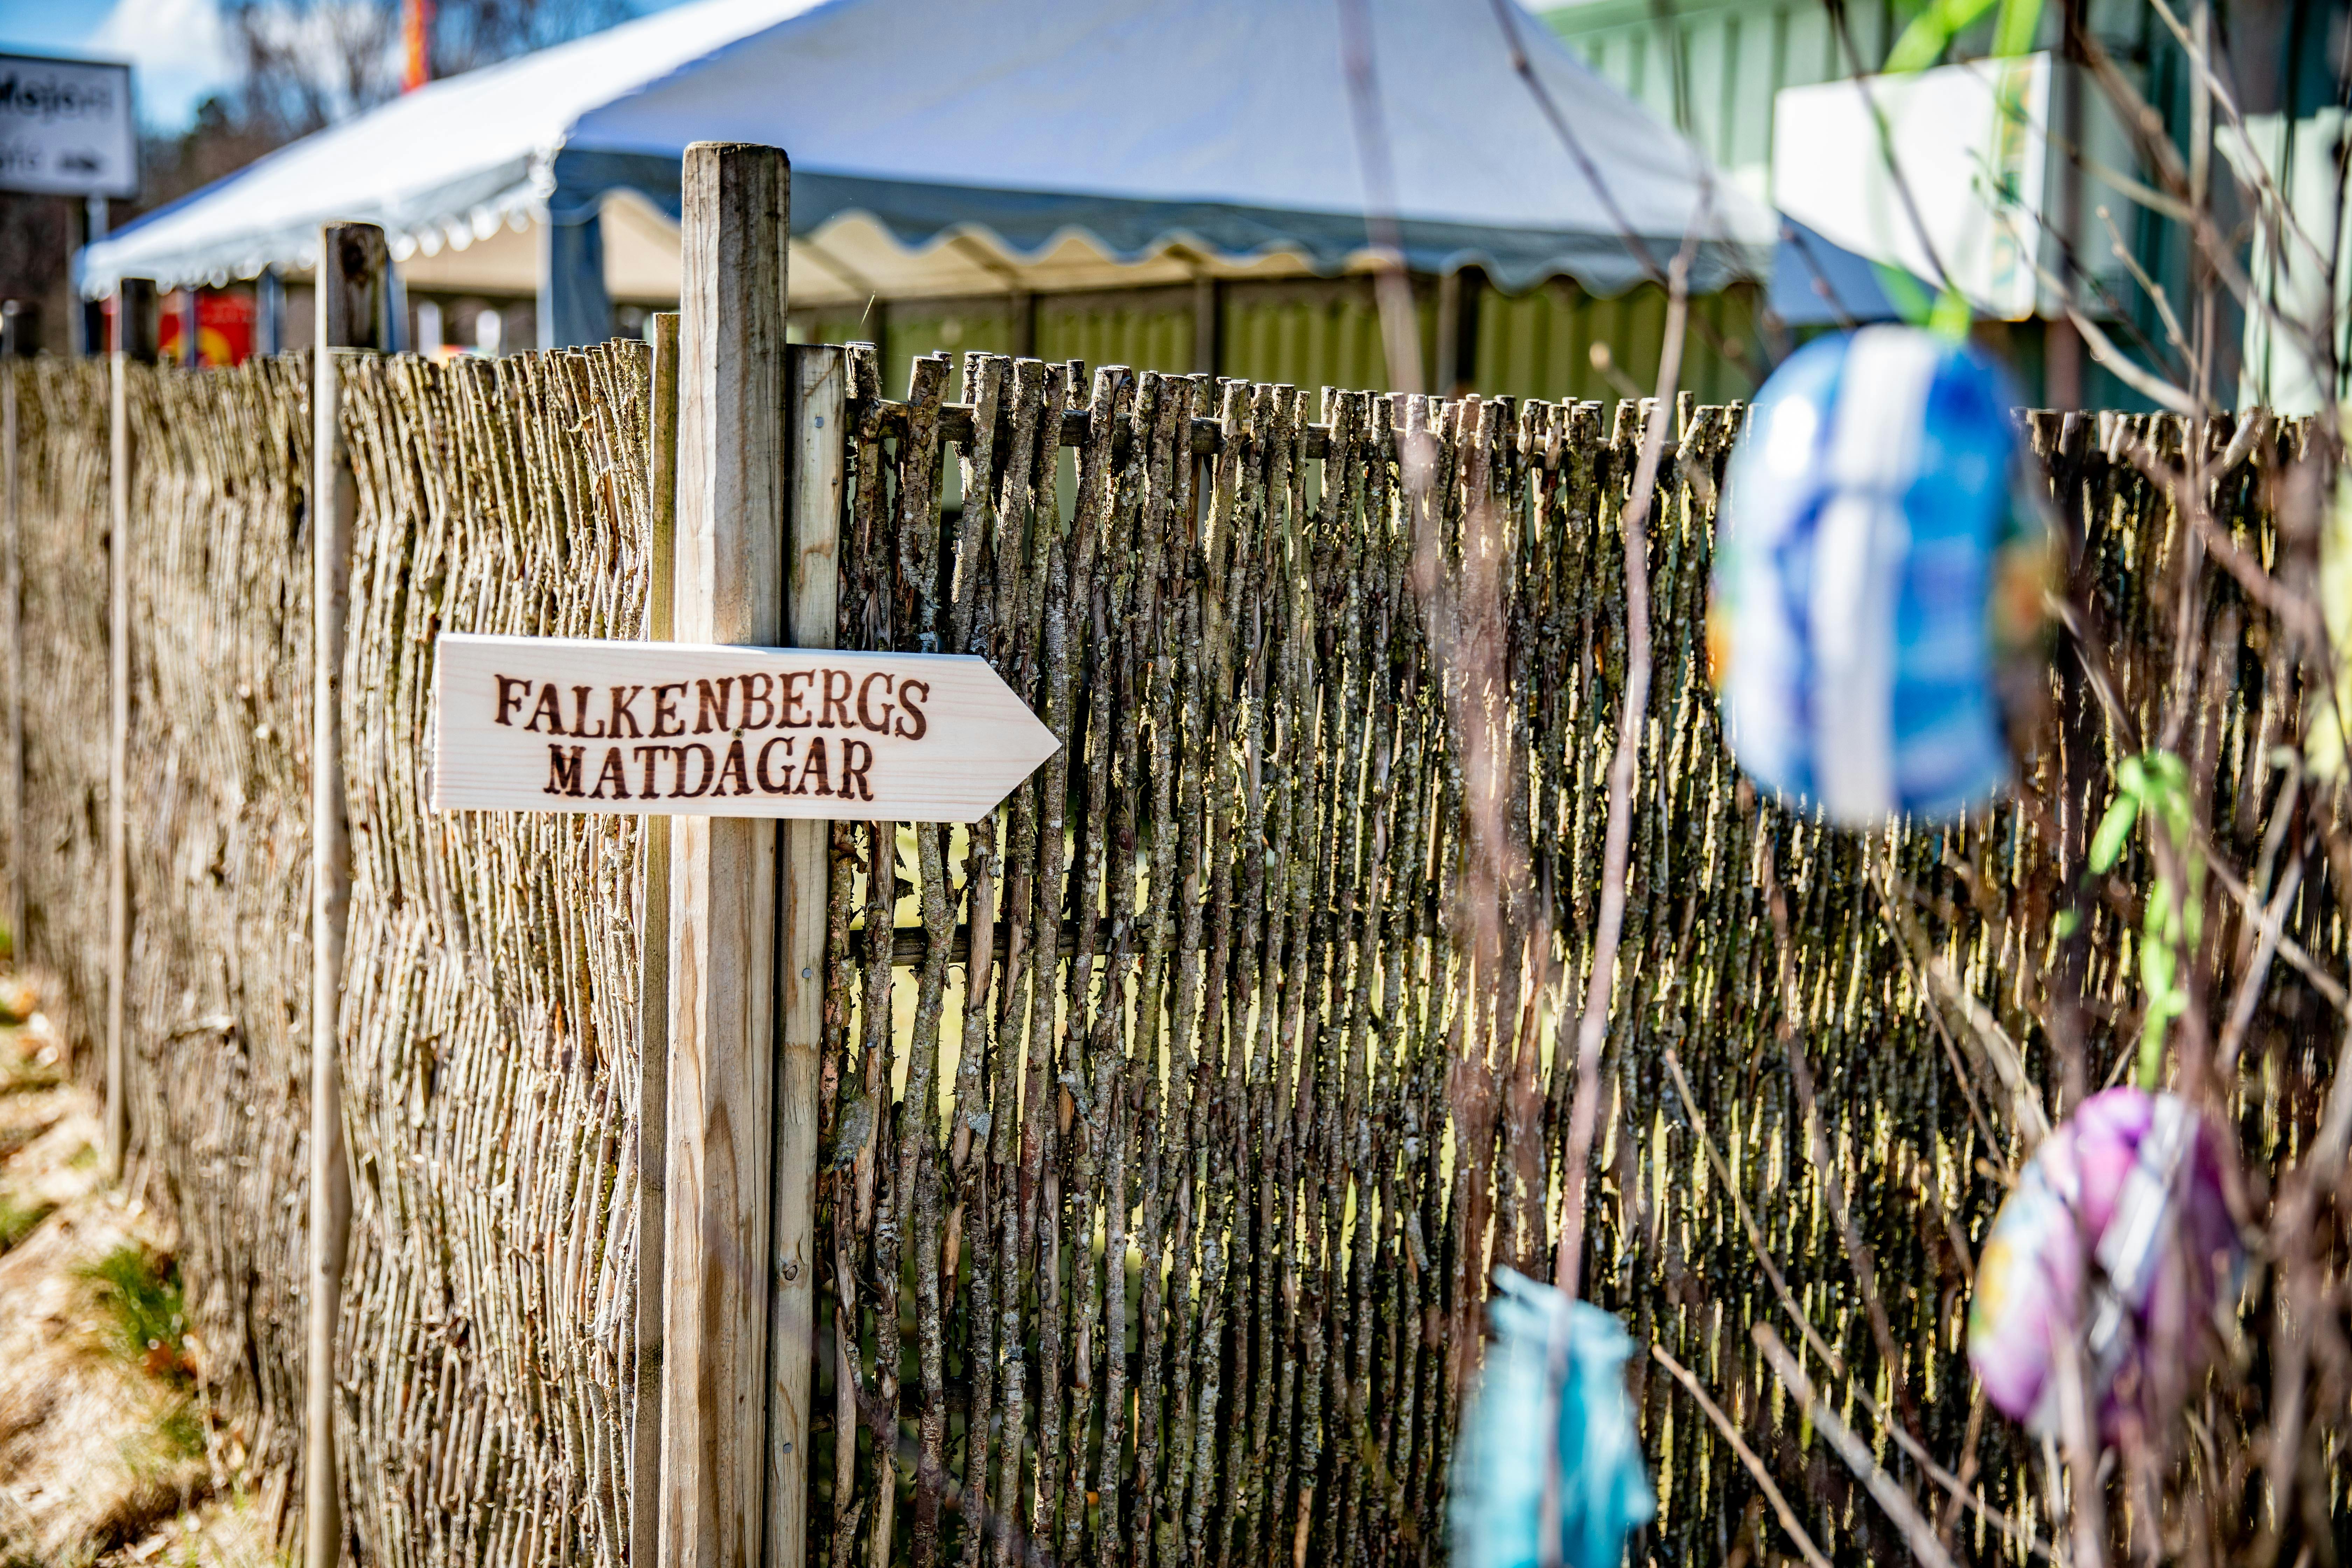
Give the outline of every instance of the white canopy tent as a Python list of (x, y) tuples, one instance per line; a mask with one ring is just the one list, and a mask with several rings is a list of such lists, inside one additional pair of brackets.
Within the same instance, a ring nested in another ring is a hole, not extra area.
[[(88, 248), (79, 273), (84, 293), (100, 296), (127, 276), (172, 287), (310, 268), (322, 221), (383, 225), (414, 288), (513, 288), (529, 262), (545, 344), (604, 337), (613, 298), (675, 298), (679, 153), (692, 140), (743, 140), (785, 147), (793, 161), (794, 304), (1349, 271), (1367, 265), (1364, 184), (1334, 0), (1268, 0), (1216, 7), (1192, 0), (699, 0), (588, 38), (433, 85), (286, 148)], [(1490, 0), (1366, 0), (1380, 109), (1407, 264), (1432, 273), (1475, 263), (1507, 289), (1560, 273), (1603, 295), (1642, 281), (1696, 226), (1703, 241), (1694, 280), (1703, 289), (1765, 272), (1777, 230), (1773, 217), (1716, 178), (1698, 152), (1575, 59), (1538, 21), (1514, 10), (1511, 28), (1577, 146), (1572, 156), (1512, 64), (1511, 42)]]

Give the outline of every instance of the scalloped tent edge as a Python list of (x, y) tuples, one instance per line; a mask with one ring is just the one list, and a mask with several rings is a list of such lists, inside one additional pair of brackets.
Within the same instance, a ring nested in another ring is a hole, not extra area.
[[(1360, 268), (1370, 250), (1335, 9), (1320, 0), (1271, 0), (1213, 29), (1181, 0), (1033, 0), (1013, 27), (1003, 7), (933, 0), (705, 0), (440, 83), (307, 138), (123, 228), (78, 258), (77, 284), (94, 298), (125, 277), (211, 285), (310, 266), (322, 222), (378, 222), (402, 251), (460, 248), (505, 226), (539, 228), (541, 345), (589, 342), (608, 335), (602, 205), (612, 192), (633, 191), (676, 222), (680, 153), (690, 140), (761, 141), (793, 156), (793, 226), (796, 241), (843, 217), (865, 216), (909, 254), (964, 234), (1000, 252), (1011, 279), (1073, 233), (1120, 265), (1185, 250), (1231, 267), (1286, 254), (1319, 275)], [(1701, 291), (1769, 275), (1777, 221), (1714, 173), (1702, 154), (1583, 66), (1535, 17), (1514, 12), (1518, 41), (1579, 144), (1572, 159), (1516, 75), (1491, 0), (1367, 0), (1395, 177), (1403, 260), (1419, 272), (1476, 265), (1509, 292), (1562, 274), (1594, 294), (1614, 295), (1654, 277), (1696, 214), (1705, 228), (1691, 281)]]

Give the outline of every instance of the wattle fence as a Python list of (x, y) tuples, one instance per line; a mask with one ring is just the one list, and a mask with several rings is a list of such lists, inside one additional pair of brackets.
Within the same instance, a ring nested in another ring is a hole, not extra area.
[[(440, 817), (424, 809), (431, 636), (435, 628), (635, 636), (646, 588), (646, 351), (618, 347), (502, 363), (360, 362), (343, 382), (343, 424), (360, 482), (344, 742), (355, 876), (341, 1037), (354, 1224), (343, 1291), (341, 1434), (349, 1531), (370, 1562), (625, 1562), (633, 1349), (639, 868), (635, 819)], [(133, 1181), (174, 1220), (217, 1458), (297, 1539), (309, 1205), (310, 377), (304, 359), (197, 374), (130, 367), (134, 653), (129, 811), (132, 900), (129, 1069)], [(104, 999), (109, 391), (105, 363), (42, 362), (14, 369), (22, 430), (18, 531), (25, 546), (26, 813), (11, 863), (26, 886), (25, 957), (55, 978), (83, 1078), (95, 1080)]]
[[(842, 646), (983, 654), (1066, 744), (983, 825), (835, 826), (825, 1006), (811, 1559), (850, 1563), (1424, 1563), (1444, 1556), (1444, 1474), (1489, 1268), (1549, 1266), (1572, 1074), (1556, 1043), (1581, 993), (1625, 650), (1618, 521), (1644, 416), (1633, 405), (1443, 403), (970, 356), (918, 361), (903, 402), (856, 361), (838, 633)], [(355, 869), (340, 1036), (354, 1205), (337, 1406), (345, 1520), (359, 1561), (624, 1563), (651, 1484), (638, 1470), (637, 1277), (641, 964), (646, 881), (637, 818), (434, 814), (428, 800), (432, 637), (441, 630), (644, 636), (654, 552), (646, 351), (625, 345), (489, 362), (362, 361), (341, 405), (360, 493), (342, 723)], [(2020, 1559), (2047, 1530), (2039, 1446), (1972, 1411), (1961, 1337), (1972, 1252), (1999, 1199), (1979, 1100), (2004, 1091), (1966, 1027), (1962, 994), (2053, 1078), (2038, 1016), (2049, 916), (2076, 879), (2009, 807), (1955, 829), (1856, 838), (1748, 797), (1722, 746), (1702, 667), (1708, 542), (1738, 410), (1681, 409), (1650, 549), (1658, 652), (1584, 1275), (1593, 1298), (1704, 1380), (1837, 1562), (1892, 1561), (1903, 1545), (1759, 1366), (1745, 1326), (1780, 1312), (1756, 1267), (1747, 1217), (1843, 1367), (1811, 1367), (1899, 1477), (1916, 1476), (1853, 1396), (1899, 1403), (1935, 1454), (1973, 1453), (1985, 1509), (1958, 1520), (1969, 1555)], [(308, 1118), (309, 374), (290, 359), (198, 374), (133, 367), (131, 1110), (133, 1178), (177, 1225), (217, 1457), (295, 1531)], [(19, 951), (55, 980), (86, 1077), (105, 979), (108, 373), (104, 364), (16, 363), (26, 799), (6, 850), (27, 907)], [(2149, 423), (2105, 415), (2032, 423), (2134, 707), (2162, 679), (2173, 515), (2121, 452)], [(1644, 1355), (1631, 1369), (1662, 1512), (1642, 1552), (1676, 1564), (1761, 1552), (1756, 1485), (1672, 1378)], [(2249, 1149), (2303, 1137), (2333, 1070), (2332, 1009), (2288, 969), (2270, 981), (2242, 1067)], [(2217, 833), (2245, 836), (2297, 689), (2286, 665), (2252, 646), (2207, 676)], [(1456, 707), (1467, 681), (1500, 705), (1505, 820), (1528, 854), (1524, 879), (1486, 879), (1466, 822)], [(2108, 739), (2083, 691), (2065, 690), (2030, 809), (2084, 814), (2105, 805)], [(2089, 1046), (2101, 1071), (2135, 1044), (2137, 990), (2117, 912), (2092, 911)], [(2347, 948), (2329, 872), (2315, 864), (2288, 932), (2340, 972)], [(2250, 449), (2222, 488), (2249, 541), (2288, 428)], [(1886, 1364), (1835, 1208), (1866, 1247), (1895, 1364)], [(1403, 430), (1434, 443), (1425, 502), (1397, 463)], [(1791, 1037), (1820, 1088), (1819, 1150), (1791, 1081)], [(1422, 585), (1486, 582), (1486, 620)]]
[[(143, 1190), (177, 1223), (196, 1364), (215, 1414), (215, 1452), (225, 1468), (250, 1470), (268, 1507), (278, 1508), (300, 1445), (302, 1294), (307, 1219), (309, 574), (302, 565), (310, 431), (306, 364), (280, 359), (215, 377), (131, 372), (125, 405), (139, 452), (132, 502), (142, 525), (131, 540), (132, 721), (126, 757), (133, 910), (125, 1012), (132, 1022), (124, 1089)], [(18, 953), (54, 977), (45, 999), (75, 1041), (77, 1076), (100, 1085), (108, 956), (110, 383), (106, 363), (40, 360), (11, 366), (19, 432), (15, 529), (22, 563), (24, 802), (8, 845), (26, 913)]]

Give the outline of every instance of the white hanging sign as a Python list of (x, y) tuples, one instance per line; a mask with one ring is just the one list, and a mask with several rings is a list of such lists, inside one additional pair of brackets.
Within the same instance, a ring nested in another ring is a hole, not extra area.
[(445, 634), (437, 638), (432, 796), (435, 808), (951, 822), (981, 819), (1058, 747), (1055, 737), (981, 658), (583, 639)]
[(0, 189), (40, 195), (133, 196), (139, 192), (138, 153), (130, 67), (121, 64), (9, 54), (0, 54)]

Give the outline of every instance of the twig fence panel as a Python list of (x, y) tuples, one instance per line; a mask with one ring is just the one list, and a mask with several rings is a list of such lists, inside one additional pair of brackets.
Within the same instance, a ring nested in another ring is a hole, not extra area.
[[(126, 1094), (139, 1138), (131, 1179), (174, 1223), (194, 1340), (192, 1358), (217, 1414), (215, 1460), (264, 1478), (262, 1505), (278, 1510), (299, 1443), (307, 1145), (309, 600), (305, 530), (310, 437), (307, 362), (289, 357), (200, 377), (128, 368), (127, 408), (134, 437), (130, 585), (134, 626), (127, 812), (131, 910)], [(57, 978), (69, 1038), (97, 1035), (105, 998), (110, 368), (105, 362), (38, 361), (13, 367), (20, 419), (18, 540), (23, 555), (26, 780), (26, 958)], [(98, 1053), (77, 1050), (79, 1075), (91, 1079)]]
[[(966, 354), (955, 404), (944, 356), (916, 363), (904, 405), (865, 392), (843, 586), (842, 646), (986, 655), (1066, 748), (973, 830), (876, 823), (836, 830), (820, 1250), (829, 1255), (818, 1402), (834, 1411), (817, 1468), (833, 1564), (1419, 1563), (1442, 1551), (1444, 1474), (1490, 1266), (1549, 1275), (1571, 1073), (1559, 1028), (1582, 988), (1624, 654), (1619, 530), (1644, 413), (1594, 405), (1410, 400), (1127, 373)], [(1806, 1440), (1744, 1330), (1782, 1315), (1758, 1267), (1749, 1222), (1827, 1349), (1931, 1453), (1968, 1460), (1993, 1511), (1960, 1517), (1972, 1552), (2019, 1556), (2046, 1521), (2038, 1447), (1973, 1405), (1961, 1335), (1972, 1252), (2000, 1198), (1978, 1098), (2007, 1092), (1970, 1013), (2015, 1043), (2038, 1092), (2058, 1073), (2036, 1020), (2053, 963), (2083, 964), (2094, 1066), (2123, 1062), (2137, 1032), (2128, 911), (2096, 908), (2073, 948), (2037, 945), (2083, 872), (2043, 851), (2023, 814), (2095, 815), (2125, 751), (2076, 679), (2022, 802), (1946, 830), (1842, 835), (1748, 795), (1724, 749), (1703, 660), (1712, 522), (1738, 412), (1683, 407), (1649, 552), (1658, 651), (1585, 1276), (1593, 1297), (1713, 1386), (1840, 1560), (1897, 1560), (1906, 1549), (1848, 1473)], [(2104, 416), (2032, 424), (2130, 710), (2144, 716), (2169, 667), (2182, 542), (2168, 502), (2126, 453), (2186, 438), (2178, 423)], [(1673, 1382), (1643, 1358), (1631, 1368), (1662, 1502), (1654, 1560), (1711, 1563), (1758, 1549), (1752, 1482)], [(2292, 671), (2251, 651), (2202, 675), (2223, 820), (2248, 833), (2295, 689)], [(2283, 974), (2268, 991), (2270, 1090), (2248, 1076), (2243, 1135), (2266, 1149), (2312, 1124), (2333, 1060), (2318, 993)], [(2263, 482), (2292, 426), (2216, 480), (2242, 540), (2265, 537)], [(2312, 889), (2294, 913), (2296, 935), (2335, 963), (2346, 947), (2332, 891)], [(1426, 431), (1432, 478), (1418, 489), (1400, 457)], [(2195, 613), (2235, 616), (2236, 589), (2221, 583)], [(1499, 876), (1492, 844), (1517, 840), (1525, 876)], [(1417, 578), (1414, 542), (1435, 537), (1443, 569)]]
[[(901, 403), (859, 362), (844, 535), (841, 646), (984, 654), (1066, 745), (982, 825), (839, 824), (830, 904), (812, 1553), (832, 1563), (1394, 1563), (1442, 1557), (1444, 1468), (1491, 1264), (1549, 1271), (1569, 1089), (1559, 998), (1580, 995), (1623, 651), (1617, 520), (1645, 414), (1634, 406), (1405, 400), (972, 356), (918, 361)], [(621, 1563), (631, 1538), (635, 1352), (642, 871), (635, 819), (430, 813), (432, 637), (443, 630), (637, 637), (646, 624), (651, 536), (644, 351), (620, 345), (566, 355), (361, 364), (342, 412), (361, 493), (343, 723), (355, 875), (341, 1038), (355, 1202), (338, 1404), (348, 1525), (364, 1562)], [(1760, 1370), (1744, 1326), (1777, 1317), (1749, 1225), (1847, 1378), (1943, 1458), (1970, 1450), (1989, 1510), (1959, 1521), (1973, 1555), (2018, 1557), (2041, 1510), (2038, 1449), (1973, 1411), (1958, 1331), (1972, 1251), (1995, 1206), (1992, 1025), (2042, 1084), (2056, 1071), (2034, 1018), (2053, 964), (2081, 964), (2094, 1064), (2116, 1060), (2138, 1032), (2125, 911), (2096, 907), (2073, 945), (2029, 946), (2079, 877), (2021, 825), (2029, 811), (2082, 826), (2126, 746), (2072, 676), (2024, 803), (1949, 830), (1855, 838), (1748, 798), (1722, 746), (1702, 664), (1708, 542), (1738, 411), (1681, 409), (1650, 551), (1659, 650), (1585, 1278), (1594, 1297), (1708, 1384), (1838, 1561), (1894, 1560), (1904, 1549)], [(308, 379), (293, 361), (223, 373), (137, 372), (134, 1119), (142, 1167), (180, 1223), (211, 1384), (264, 1472), (292, 1461), (303, 1223)], [(58, 974), (79, 1033), (102, 991), (106, 542), (103, 369), (17, 365), (26, 588), (27, 956)], [(2147, 712), (2179, 607), (2171, 509), (2122, 454), (2174, 426), (2104, 416), (2034, 426), (2132, 712)], [(1669, 1377), (1632, 1367), (1664, 1510), (1646, 1549), (1661, 1563), (1717, 1562), (1759, 1547), (1752, 1483)], [(2233, 634), (2192, 745), (2221, 758), (2217, 832), (2251, 833), (2295, 673)], [(2257, 1150), (2305, 1135), (2328, 1072), (2308, 983), (2282, 970), (2248, 1055), (2242, 1135)], [(2347, 944), (2324, 877), (2294, 910), (2289, 934), (2339, 969)], [(2267, 441), (2221, 481), (2242, 538), (2263, 539)], [(2238, 615), (2226, 584), (2193, 614)]]
[[(638, 867), (633, 820), (443, 818), (425, 811), (430, 639), (437, 627), (635, 637), (646, 580), (645, 354), (619, 348), (439, 369), (412, 360), (364, 364), (346, 384), (345, 426), (362, 481), (345, 730), (357, 876), (341, 1037), (356, 1204), (342, 1336), (347, 1521), (368, 1562), (625, 1562), (634, 1289)], [(223, 1419), (216, 1459), (256, 1482), (285, 1540), (296, 1538), (308, 1194), (310, 374), (303, 359), (194, 374), (131, 366), (133, 597), (131, 1096), (135, 1180), (174, 1220), (205, 1392)], [(18, 366), (26, 710), (26, 958), (54, 974), (86, 1079), (104, 997), (109, 366), (41, 360)]]
[[(19, 438), (16, 505), (21, 563), (21, 692), (12, 694), (24, 710), (23, 815), (11, 840), (22, 858), (14, 871), (24, 889), (26, 930), (14, 933), (19, 959), (50, 973), (49, 1002), (62, 1029), (83, 1039), (100, 1029), (105, 997), (105, 828), (108, 784), (108, 731), (110, 384), (104, 363), (40, 360), (15, 368)], [(90, 1052), (77, 1053), (76, 1069), (88, 1081), (98, 1067)]]
[(620, 344), (593, 352), (432, 366), (410, 358), (364, 363), (347, 384), (344, 426), (359, 483), (343, 728), (354, 870), (341, 1037), (354, 1204), (342, 1324), (339, 1452), (349, 1526), (372, 1563), (625, 1563), (629, 1538), (637, 1140), (640, 818), (430, 811), (432, 638), (440, 631), (639, 637), (649, 579), (646, 351)]
[(132, 704), (129, 761), (131, 910), (129, 1114), (177, 1223), (181, 1262), (210, 1373), (260, 1425), (231, 1424), (225, 1459), (235, 1464), (249, 1450), (274, 1481), (278, 1456), (291, 1457), (299, 1425), (308, 1143), (310, 605), (305, 507), (310, 445), (307, 363), (292, 359), (251, 364), (232, 376), (137, 374), (132, 402)]

